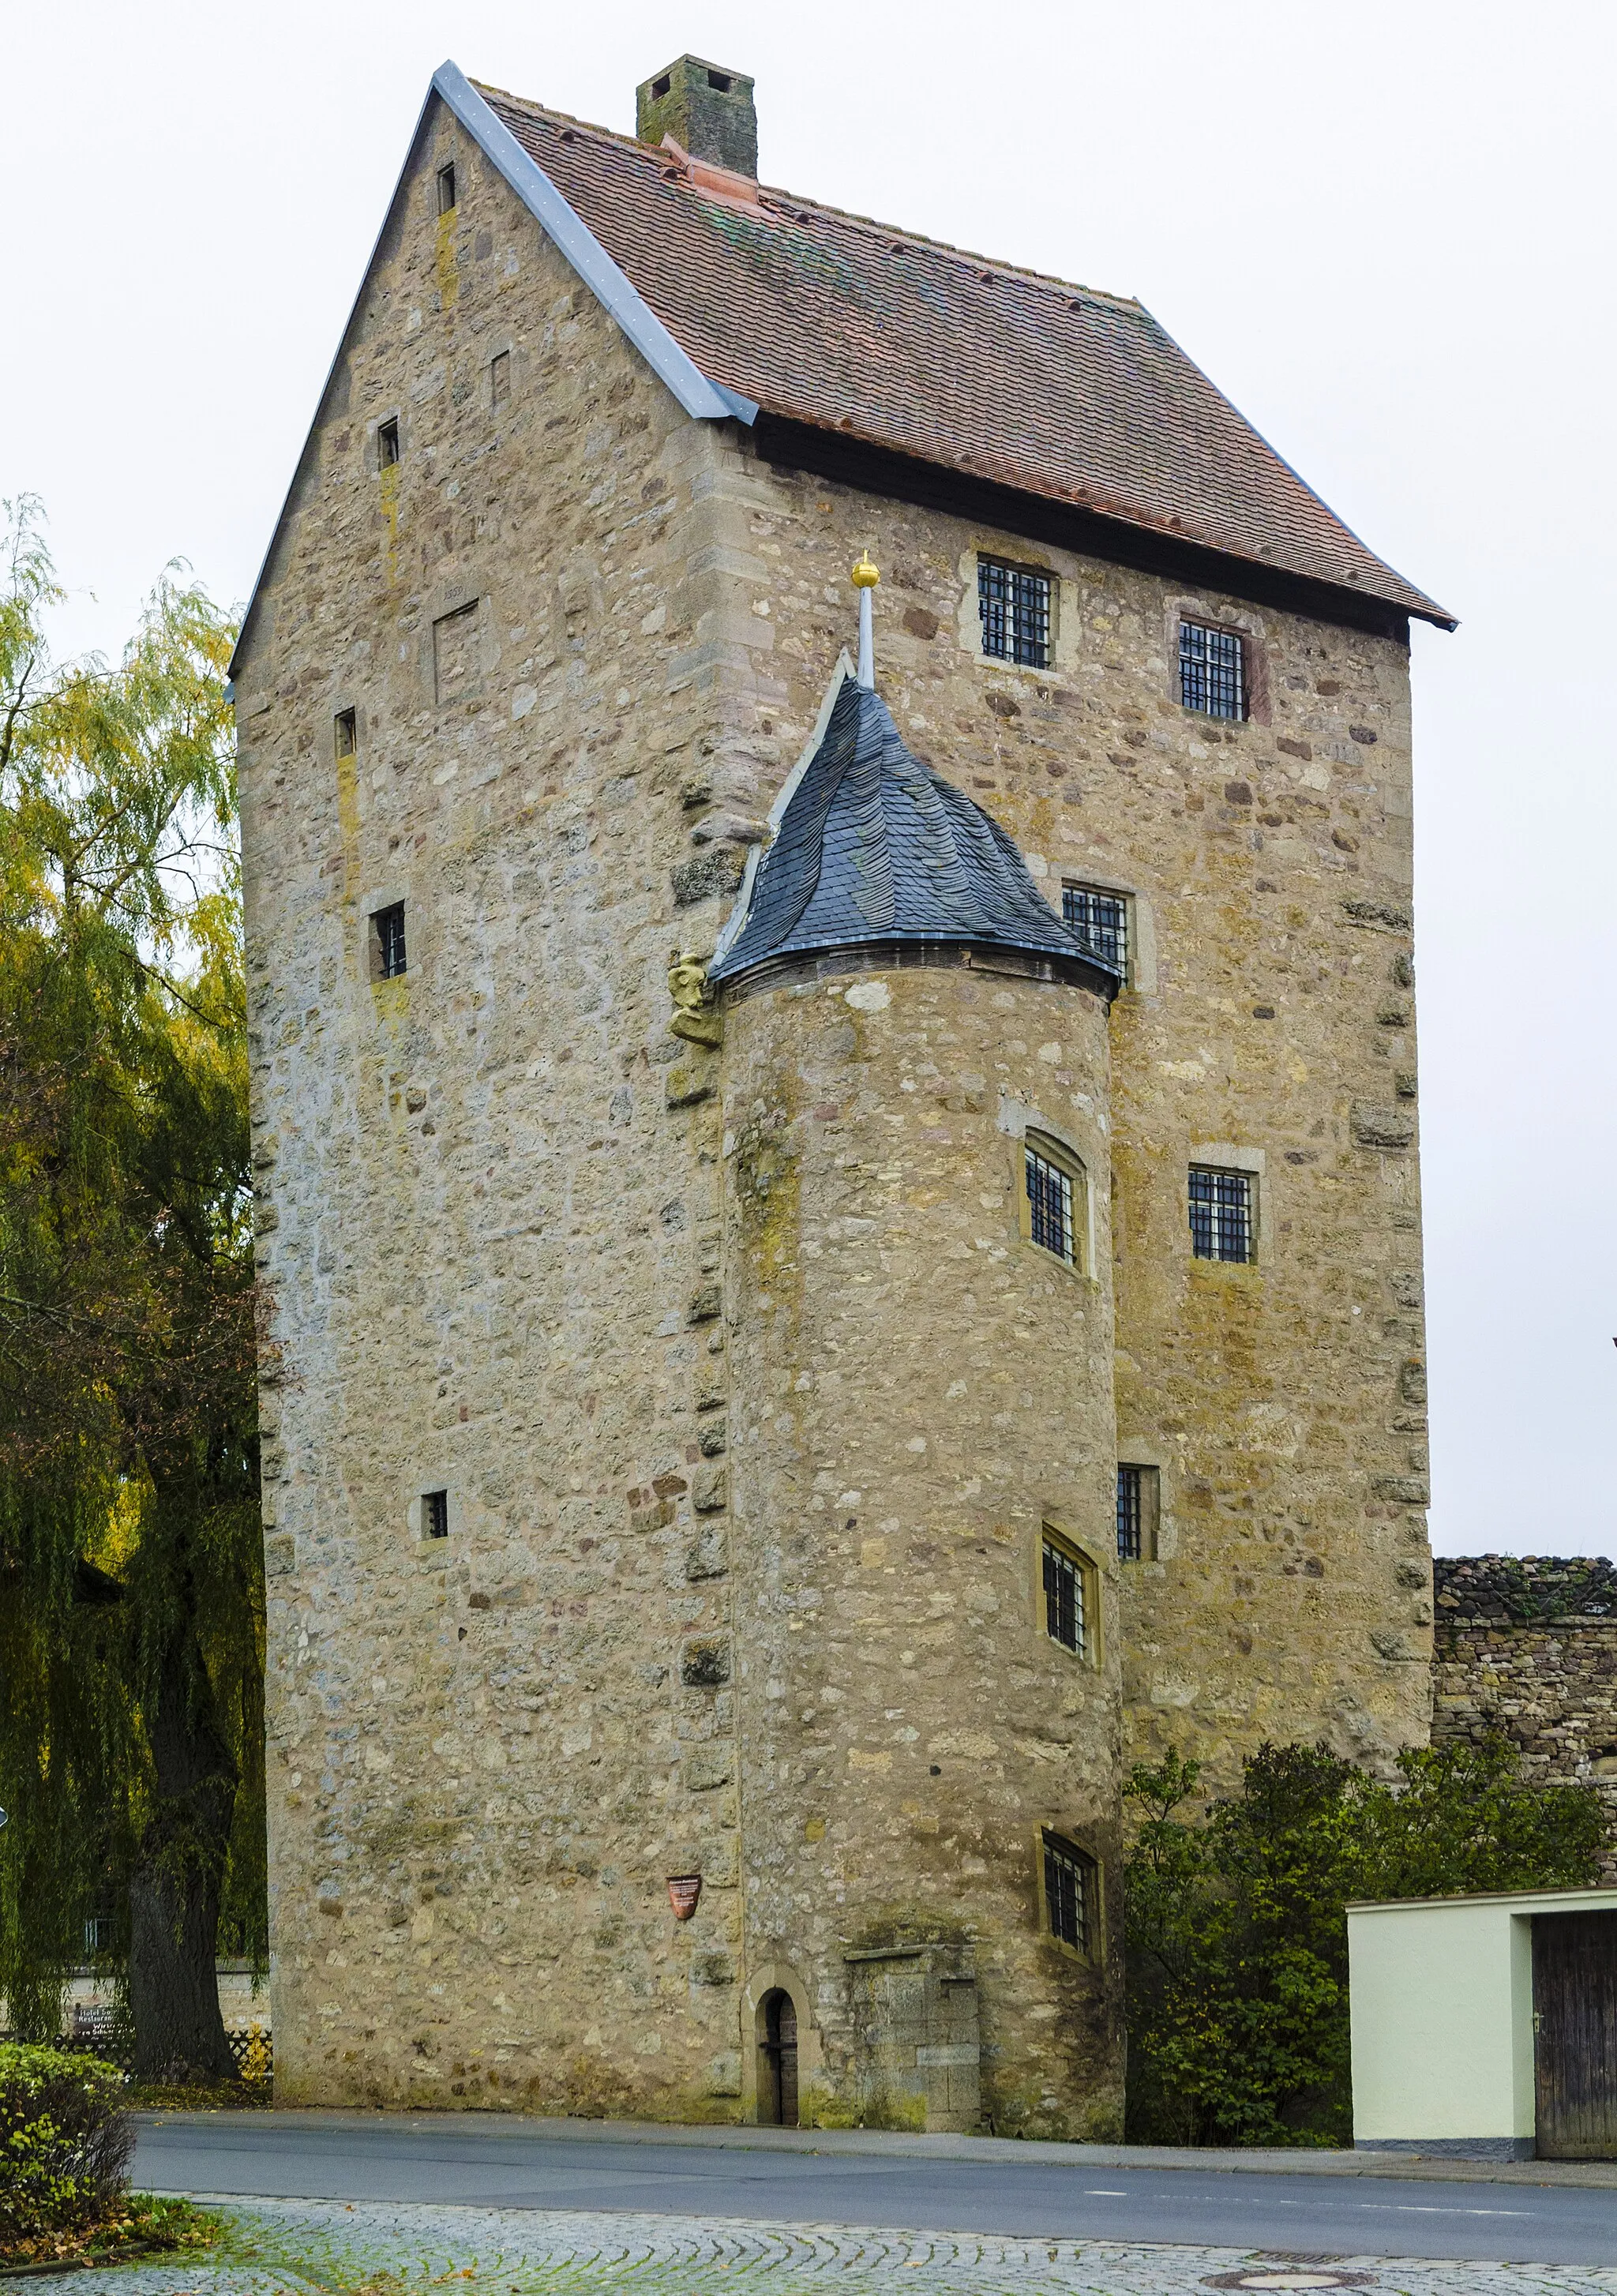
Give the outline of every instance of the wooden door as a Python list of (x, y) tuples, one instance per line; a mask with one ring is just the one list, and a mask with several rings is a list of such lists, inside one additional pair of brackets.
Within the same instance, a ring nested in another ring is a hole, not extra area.
[(1532, 1917), (1532, 1944), (1537, 2152), (1539, 2158), (1617, 2159), (1617, 1911), (1538, 1915)]
[(798, 2079), (798, 2040), (795, 2006), (789, 1996), (781, 1995), (778, 2029), (780, 2120), (782, 2126), (796, 2128), (799, 2118)]
[(759, 2119), (765, 2123), (793, 2127), (798, 2123), (798, 2043), (796, 2010), (791, 1997), (778, 1988), (768, 1993), (760, 2005), (761, 2033), (759, 2095)]

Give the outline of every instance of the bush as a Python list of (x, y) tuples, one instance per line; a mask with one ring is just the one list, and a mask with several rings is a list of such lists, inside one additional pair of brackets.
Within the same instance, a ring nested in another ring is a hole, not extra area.
[(1137, 1767), (1126, 1792), (1144, 1813), (1125, 1871), (1129, 1979), (1129, 2135), (1137, 2141), (1241, 2145), (1327, 2144), (1352, 2142), (1346, 1906), (1350, 1900), (1430, 1897), (1588, 1883), (1599, 1874), (1605, 1820), (1593, 1788), (1523, 1786), (1512, 1749), (1499, 1741), (1400, 1754), (1394, 1781), (1373, 1778), (1320, 1747), (1265, 1745), (1245, 1761), (1241, 1793), (1213, 1803), (1198, 1824), (1175, 1815), (1194, 1795), (1200, 1767), (1172, 1755), (1158, 1767)]
[(43, 2046), (0, 2044), (0, 2247), (93, 2223), (117, 2204), (126, 2187), (135, 2131), (126, 2108), (124, 2077), (117, 2068), (98, 2060)]

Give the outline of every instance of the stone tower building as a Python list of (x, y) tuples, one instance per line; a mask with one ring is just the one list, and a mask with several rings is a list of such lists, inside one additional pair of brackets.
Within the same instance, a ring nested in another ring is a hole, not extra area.
[(1118, 1846), (1125, 1764), (1178, 1746), (1227, 1779), (1263, 1736), (1320, 1735), (1369, 1761), (1427, 1734), (1430, 1661), (1410, 901), (1409, 618), (1449, 619), (1340, 525), (1135, 303), (1037, 276), (759, 186), (751, 82), (688, 56), (642, 88), (634, 140), (438, 73), (255, 594), (236, 658), (260, 1218), (275, 2050), (281, 2096), (1104, 2135), (1120, 2116)]

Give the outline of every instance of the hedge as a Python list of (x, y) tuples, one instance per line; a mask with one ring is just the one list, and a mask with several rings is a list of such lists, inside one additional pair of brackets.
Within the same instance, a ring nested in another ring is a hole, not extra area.
[(43, 2046), (0, 2044), (0, 2243), (83, 2226), (109, 2210), (127, 2187), (135, 2130), (127, 2108), (124, 2075), (115, 2067), (99, 2060)]

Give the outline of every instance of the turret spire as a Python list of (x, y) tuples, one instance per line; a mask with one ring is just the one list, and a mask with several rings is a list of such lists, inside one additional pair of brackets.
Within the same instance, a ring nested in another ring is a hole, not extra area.
[(874, 690), (874, 644), (872, 593), (880, 578), (879, 570), (865, 551), (851, 570), (851, 580), (859, 592), (859, 618), (857, 682), (862, 689)]

